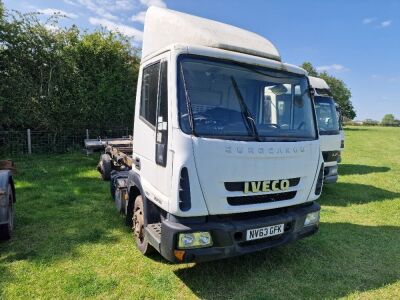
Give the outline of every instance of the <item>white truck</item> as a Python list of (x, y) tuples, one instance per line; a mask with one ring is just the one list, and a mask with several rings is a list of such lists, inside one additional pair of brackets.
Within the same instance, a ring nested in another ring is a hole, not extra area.
[(333, 183), (337, 182), (338, 176), (338, 164), (341, 160), (341, 152), (344, 148), (344, 134), (342, 126), (340, 111), (331, 94), (330, 88), (326, 82), (322, 79), (317, 77), (309, 76), (310, 84), (314, 92), (314, 97), (315, 107), (318, 123), (320, 138), (321, 149), (324, 160), (324, 183)]
[(111, 188), (118, 210), (126, 215), (126, 220), (132, 227), (137, 247), (144, 255), (155, 249), (170, 262), (197, 262), (224, 258), (274, 247), (311, 235), (318, 231), (320, 206), (315, 202), (321, 193), (323, 182), (323, 163), (314, 108), (306, 72), (302, 69), (282, 62), (278, 51), (271, 42), (254, 33), (221, 23), (161, 8), (151, 7), (146, 13), (141, 63), (139, 73), (134, 120), (133, 149), (131, 157), (109, 146), (99, 165), (99, 170), (113, 169), (111, 176)]

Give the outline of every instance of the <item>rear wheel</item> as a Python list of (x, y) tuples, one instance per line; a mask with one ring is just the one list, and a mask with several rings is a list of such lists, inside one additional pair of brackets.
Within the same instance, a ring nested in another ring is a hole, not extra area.
[(99, 168), (101, 175), (103, 180), (106, 181), (110, 180), (112, 168), (111, 163), (111, 157), (107, 154), (102, 154), (100, 159)]
[(9, 223), (0, 225), (0, 239), (5, 240), (7, 240), (11, 238), (12, 232), (14, 228), (14, 198), (13, 191), (10, 183), (8, 186), (7, 198), (8, 196), (8, 222)]
[(147, 255), (154, 252), (154, 248), (149, 244), (147, 239), (145, 235), (144, 224), (144, 220), (143, 201), (140, 195), (136, 197), (133, 210), (132, 225), (132, 230), (136, 245), (139, 250), (143, 255)]

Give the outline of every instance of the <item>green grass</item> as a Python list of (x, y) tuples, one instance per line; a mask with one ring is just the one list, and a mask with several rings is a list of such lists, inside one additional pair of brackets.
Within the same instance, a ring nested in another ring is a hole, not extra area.
[(22, 157), (16, 158), (19, 173), (16, 177), (17, 185), (17, 198), (16, 231), (11, 241), (0, 243), (0, 298), (89, 298), (190, 299), (194, 298), (217, 299), (235, 298), (240, 299), (293, 299), (308, 298), (392, 299), (400, 297), (400, 128), (353, 127), (346, 130), (346, 147), (340, 167), (340, 181), (335, 185), (324, 186), (323, 195), (319, 201), (322, 205), (321, 228), (317, 235), (286, 246), (236, 258), (200, 264), (171, 265), (158, 256), (142, 257), (135, 248), (128, 228), (124, 226), (123, 217), (118, 215), (110, 198), (108, 183), (101, 181), (95, 168), (98, 156), (87, 157), (79, 153), (62, 155)]

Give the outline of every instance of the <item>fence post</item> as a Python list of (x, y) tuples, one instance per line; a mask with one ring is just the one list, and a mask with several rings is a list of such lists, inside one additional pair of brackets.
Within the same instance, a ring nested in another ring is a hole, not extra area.
[(86, 129), (86, 139), (89, 139), (89, 131), (90, 130)]
[(27, 136), (28, 150), (28, 154), (32, 154), (31, 141), (31, 130), (29, 129), (27, 129)]

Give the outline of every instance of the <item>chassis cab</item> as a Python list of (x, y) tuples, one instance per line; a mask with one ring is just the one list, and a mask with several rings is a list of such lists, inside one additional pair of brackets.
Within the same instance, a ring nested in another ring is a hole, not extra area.
[(146, 14), (143, 46), (136, 101), (132, 158), (133, 166), (129, 172), (114, 175), (112, 181), (120, 208), (127, 216), (127, 222), (131, 224), (137, 246), (143, 254), (156, 250), (169, 261), (178, 262), (205, 261), (243, 254), (278, 246), (313, 234), (318, 231), (320, 207), (315, 201), (321, 193), (323, 181), (323, 164), (315, 115), (306, 72), (302, 69), (282, 62), (276, 48), (266, 39), (256, 34), (228, 25), (165, 9), (150, 7)]

